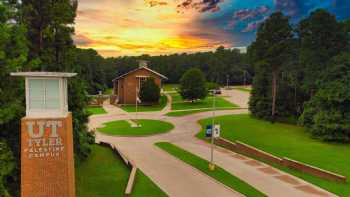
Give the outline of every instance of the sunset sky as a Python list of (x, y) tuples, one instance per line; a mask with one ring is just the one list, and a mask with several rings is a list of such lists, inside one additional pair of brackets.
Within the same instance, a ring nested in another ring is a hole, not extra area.
[(317, 8), (324, 8), (336, 15), (338, 19), (350, 18), (350, 0), (236, 0), (79, 0), (78, 12), (76, 20), (74, 40), (79, 48), (92, 48), (98, 51), (102, 56), (116, 56), (148, 54), (152, 55), (213, 50), (219, 46), (232, 47), (246, 47), (254, 40), (257, 26), (276, 10), (280, 10), (292, 17), (292, 22), (296, 22)]

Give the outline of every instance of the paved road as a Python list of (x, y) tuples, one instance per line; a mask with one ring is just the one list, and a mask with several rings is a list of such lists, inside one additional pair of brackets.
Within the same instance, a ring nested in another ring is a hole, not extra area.
[[(147, 137), (114, 137), (97, 133), (96, 140), (110, 143), (115, 145), (125, 154), (136, 163), (137, 166), (148, 176), (163, 190), (170, 196), (181, 197), (207, 197), (218, 196), (222, 197), (229, 196), (241, 196), (238, 193), (217, 182), (209, 177), (158, 148), (153, 144), (157, 142), (164, 141), (173, 143), (205, 159), (209, 159), (210, 148), (208, 144), (195, 138), (194, 135), (200, 130), (200, 126), (197, 122), (201, 119), (206, 118), (211, 116), (211, 112), (205, 112), (182, 117), (168, 117), (163, 115), (169, 110), (166, 110), (160, 113), (139, 113), (138, 118), (154, 119), (168, 121), (176, 126), (170, 133)], [(259, 162), (235, 153), (233, 153), (217, 147), (215, 151), (215, 161), (218, 165), (256, 188), (269, 196), (282, 197), (299, 197), (334, 196), (334, 195), (300, 179), (285, 173)], [(107, 104), (103, 107), (110, 113), (106, 115), (91, 116), (89, 124), (90, 128), (100, 127), (106, 122), (114, 120), (122, 120), (131, 118), (134, 116), (127, 113), (115, 110), (113, 106)], [(227, 99), (243, 107), (247, 107), (248, 93), (237, 90), (225, 91), (222, 93), (228, 96)], [(239, 110), (219, 111), (215, 113), (218, 115), (237, 114), (248, 113), (248, 110)]]

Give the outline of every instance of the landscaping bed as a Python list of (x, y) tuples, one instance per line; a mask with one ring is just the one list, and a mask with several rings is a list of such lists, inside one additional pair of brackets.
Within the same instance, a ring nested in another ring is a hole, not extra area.
[(132, 126), (129, 121), (123, 120), (115, 121), (104, 123), (105, 127), (100, 128), (96, 129), (100, 132), (111, 135), (126, 136), (144, 136), (158, 134), (167, 132), (173, 129), (175, 127), (170, 123), (157, 120), (149, 120), (141, 119), (139, 120), (133, 120), (134, 123), (137, 124), (141, 125), (141, 127), (132, 127)]
[[(248, 115), (229, 115), (229, 116), (216, 117), (216, 122), (221, 125), (221, 137), (230, 141), (234, 142), (237, 140), (257, 148), (261, 150), (281, 158), (286, 157), (326, 170), (348, 177), (350, 177), (350, 156), (350, 144), (341, 144), (324, 142), (311, 138), (304, 128), (294, 125), (278, 123), (272, 124), (269, 122), (253, 118)], [(277, 165), (271, 164), (275, 167), (299, 177), (305, 180), (340, 196), (350, 196), (350, 185), (349, 180), (345, 183), (330, 181)], [(203, 129), (197, 136), (202, 139), (205, 139), (205, 134), (204, 129), (206, 124), (211, 124), (211, 119), (200, 120)]]

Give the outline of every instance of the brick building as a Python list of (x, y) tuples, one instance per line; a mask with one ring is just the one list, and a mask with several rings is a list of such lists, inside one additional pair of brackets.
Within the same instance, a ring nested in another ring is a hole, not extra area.
[(159, 73), (148, 68), (146, 64), (141, 63), (139, 67), (139, 68), (133, 70), (114, 79), (113, 82), (113, 94), (117, 96), (117, 100), (116, 103), (121, 104), (135, 104), (136, 102), (136, 92), (140, 90), (140, 87), (143, 81), (150, 77), (154, 78), (156, 84), (157, 84), (160, 88), (162, 84), (162, 80), (166, 80), (168, 78), (163, 75)]

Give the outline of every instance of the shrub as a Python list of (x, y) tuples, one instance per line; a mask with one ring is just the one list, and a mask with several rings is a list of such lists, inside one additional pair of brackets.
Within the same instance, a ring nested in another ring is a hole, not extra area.
[(140, 100), (145, 103), (155, 103), (159, 102), (160, 96), (160, 87), (155, 83), (154, 78), (148, 78), (147, 80), (142, 83), (140, 91)]
[(182, 77), (180, 81), (180, 94), (182, 97), (184, 99), (193, 101), (197, 99), (204, 99), (207, 95), (208, 94), (206, 85), (206, 81), (204, 75), (201, 70), (200, 70), (196, 68), (192, 68), (187, 71)]

